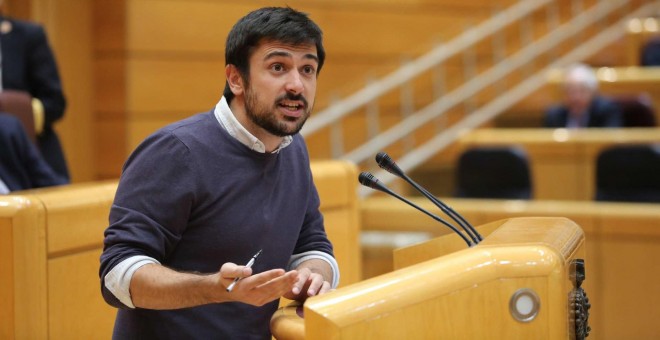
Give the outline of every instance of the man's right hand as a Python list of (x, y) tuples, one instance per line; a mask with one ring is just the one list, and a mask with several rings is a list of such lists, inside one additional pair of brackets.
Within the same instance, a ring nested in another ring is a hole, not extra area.
[[(279, 298), (291, 289), (298, 278), (298, 271), (286, 272), (282, 269), (275, 269), (252, 275), (252, 269), (231, 263), (225, 263), (217, 273), (211, 274), (202, 274), (179, 272), (157, 264), (150, 264), (140, 267), (133, 275), (130, 285), (130, 291), (133, 304), (137, 307), (149, 309), (175, 309), (193, 307), (211, 303), (219, 303), (235, 301), (257, 306), (261, 306)], [(225, 290), (237, 277), (241, 278), (230, 293)]]
[[(232, 263), (225, 263), (221, 268), (218, 274), (219, 284), (222, 288), (218, 293), (218, 302), (233, 301), (237, 301), (256, 306), (260, 306), (277, 299), (291, 290), (298, 278), (298, 272), (294, 270), (286, 272), (282, 269), (274, 269), (252, 275), (252, 269)], [(231, 292), (227, 292), (226, 288), (233, 282), (235, 278), (241, 278), (234, 286)]]

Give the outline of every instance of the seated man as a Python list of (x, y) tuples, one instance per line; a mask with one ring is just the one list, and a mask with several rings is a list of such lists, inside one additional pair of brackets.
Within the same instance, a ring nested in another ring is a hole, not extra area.
[(15, 117), (8, 114), (0, 113), (0, 194), (6, 194), (12, 191), (43, 187), (56, 185), (67, 184), (68, 180), (56, 174), (44, 160), (36, 147), (30, 140), (25, 132), (21, 122)]
[(598, 95), (598, 81), (595, 74), (591, 68), (583, 64), (576, 64), (568, 68), (565, 74), (564, 82), (563, 86), (565, 97), (564, 103), (553, 107), (545, 112), (543, 127), (554, 128), (613, 127), (621, 127), (623, 123), (623, 119), (621, 109), (612, 101), (602, 96)]

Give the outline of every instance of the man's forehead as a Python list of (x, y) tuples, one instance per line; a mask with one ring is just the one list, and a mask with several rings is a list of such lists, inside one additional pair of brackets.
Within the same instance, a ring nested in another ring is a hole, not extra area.
[(293, 43), (276, 40), (263, 40), (256, 46), (255, 50), (270, 51), (279, 50), (295, 52), (309, 54), (317, 55), (317, 50), (316, 46), (313, 42), (303, 43)]

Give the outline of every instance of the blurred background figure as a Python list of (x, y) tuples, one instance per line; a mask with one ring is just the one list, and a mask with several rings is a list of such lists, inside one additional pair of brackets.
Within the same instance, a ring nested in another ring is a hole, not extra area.
[(37, 137), (37, 145), (44, 159), (56, 173), (68, 180), (69, 176), (67, 165), (60, 142), (53, 128), (54, 123), (63, 117), (66, 104), (54, 56), (49, 45), (45, 31), (41, 26), (33, 23), (8, 18), (3, 15), (3, 0), (0, 0), (0, 103), (2, 107), (2, 91), (13, 91), (27, 92), (32, 98), (32, 109), (34, 117), (34, 127)]
[(24, 130), (20, 121), (15, 117), (8, 114), (0, 113), (0, 194), (6, 194), (13, 191), (58, 185), (67, 184), (68, 180), (54, 172), (41, 156), (39, 152)]
[(623, 119), (620, 107), (609, 99), (598, 94), (598, 80), (593, 70), (588, 66), (584, 64), (576, 64), (568, 67), (565, 73), (563, 85), (564, 97), (564, 103), (550, 108), (545, 113), (543, 125), (549, 128), (564, 128), (603, 127), (621, 127)]
[(642, 66), (660, 66), (660, 36), (656, 36), (645, 43), (642, 48), (641, 55), (641, 60), (640, 62)]

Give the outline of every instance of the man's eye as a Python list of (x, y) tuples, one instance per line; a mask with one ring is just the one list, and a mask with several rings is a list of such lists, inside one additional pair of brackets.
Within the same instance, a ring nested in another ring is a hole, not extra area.
[(276, 64), (272, 65), (271, 69), (278, 72), (283, 70), (283, 66), (280, 64)]
[(312, 66), (306, 66), (303, 68), (303, 72), (307, 74), (312, 74), (316, 71), (315, 70)]

